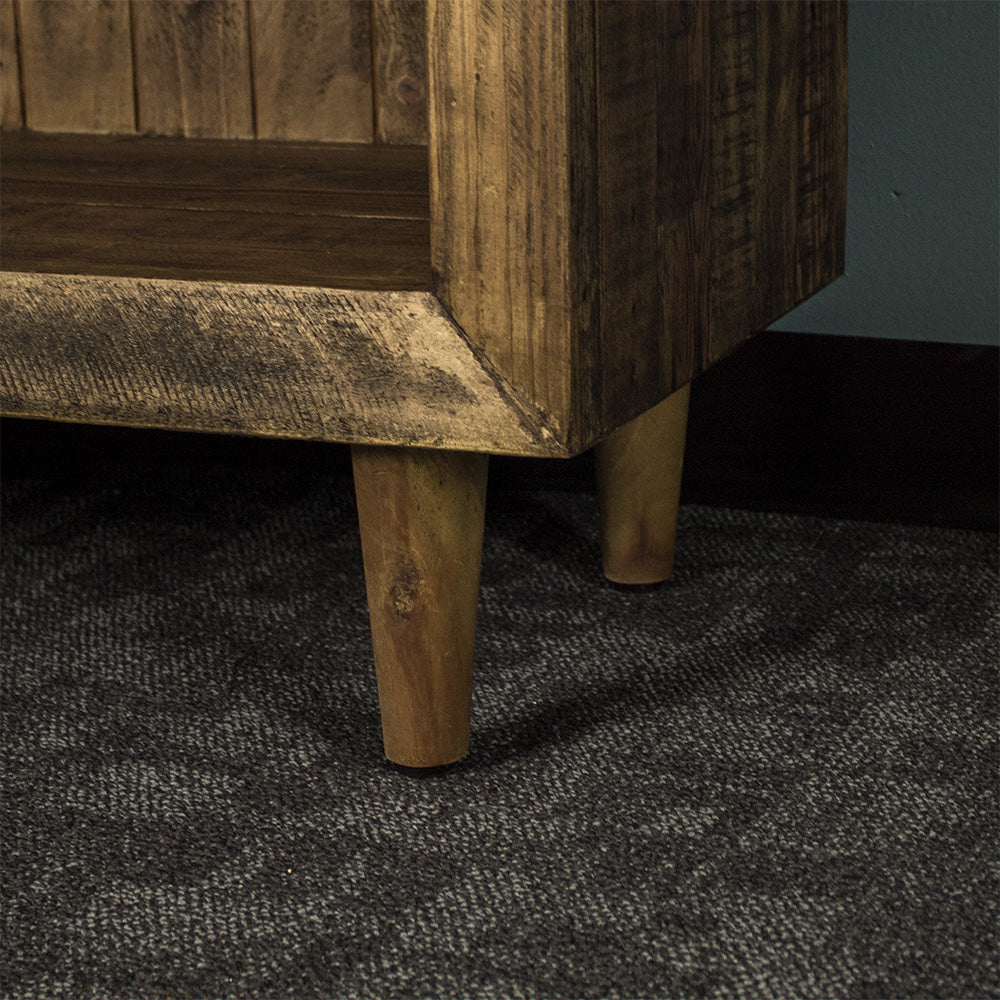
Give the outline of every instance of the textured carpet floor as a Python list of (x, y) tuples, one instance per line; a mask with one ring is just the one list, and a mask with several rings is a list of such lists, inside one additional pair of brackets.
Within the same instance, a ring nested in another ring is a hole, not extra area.
[(382, 760), (353, 497), (343, 467), (233, 464), (216, 457), (82, 455), (65, 462), (32, 455), (8, 463), (3, 482), (3, 897), (0, 990), (5, 997), (988, 997), (998, 995), (997, 548), (995, 535), (685, 507), (675, 580), (663, 588), (630, 593), (602, 582), (592, 496), (550, 484), (500, 486), (491, 493), (484, 556), (472, 756), (455, 768), (417, 779)]

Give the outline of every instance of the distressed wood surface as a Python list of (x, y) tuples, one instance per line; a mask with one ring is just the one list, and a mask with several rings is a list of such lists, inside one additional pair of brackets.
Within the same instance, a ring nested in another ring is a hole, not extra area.
[(368, 601), (386, 757), (404, 766), (429, 767), (452, 763), (468, 753), (476, 624), (488, 464), (486, 455), (354, 446), (352, 456)]
[(427, 145), (428, 140), (427, 29), (427, 0), (372, 0), (375, 78), (375, 116), (377, 141), (386, 143)]
[(335, 288), (422, 290), (429, 286), (426, 222), (373, 217), (357, 218), (321, 214), (293, 215), (279, 212), (217, 211), (204, 212), (115, 205), (22, 201), (3, 204), (4, 269), (69, 274), (170, 277), (186, 281), (221, 280)]
[(25, 123), (28, 128), (48, 132), (127, 133), (135, 131), (136, 123), (133, 81), (130, 8), (126, 0), (19, 0), (17, 11), (18, 37)]
[(569, 49), (569, 22), (590, 13), (588, 4), (522, 3), (512, 0), (489, 4), (459, 4), (432, 0), (429, 9), (431, 102), (430, 109), (431, 233), (435, 291), (451, 314), (502, 373), (546, 411), (559, 433), (569, 437), (577, 369), (573, 336), (587, 336), (577, 325), (576, 273), (589, 271), (590, 261), (578, 261), (572, 240), (571, 169), (573, 158), (569, 96), (578, 66)]
[(212, 280), (396, 290), (422, 290), (430, 287), (426, 157), (418, 150), (396, 147), (306, 146), (258, 143), (248, 148), (236, 143), (139, 138), (130, 140), (11, 136), (4, 144), (4, 182), (0, 195), (3, 265), (8, 270)]
[(23, 125), (23, 112), (21, 98), (20, 75), (16, 20), (13, 0), (0, 0), (0, 125), (5, 129), (20, 129)]
[(60, 136), (13, 134), (5, 136), (3, 156), (4, 180), (34, 180), (68, 184), (105, 183), (139, 188), (202, 187), (239, 191), (272, 190), (280, 200), (292, 192), (372, 192), (421, 198), (421, 215), (428, 215), (428, 172), (426, 151), (404, 147), (386, 148), (358, 145), (326, 145), (286, 142), (245, 143), (141, 137)]
[(454, 4), (439, 0), (430, 7), (431, 97), (431, 232), (435, 290), (447, 308), (510, 381), (538, 403), (573, 451), (649, 408), (842, 272), (846, 170), (846, 6), (839, 2), (760, 4), (740, 0), (703, 4), (636, 2)]
[(157, 0), (132, 4), (133, 29), (135, 44), (135, 83), (139, 131), (162, 135), (223, 138), (252, 138), (255, 134), (251, 74), (248, 6), (241, 0)]
[(663, 67), (675, 71), (661, 90), (661, 147), (684, 151), (663, 166), (665, 200), (664, 331), (691, 329), (690, 342), (673, 336), (672, 365), (676, 378), (703, 370), (842, 273), (846, 200), (846, 116), (847, 112), (846, 5), (840, 2), (754, 3), (749, 0), (726, 0), (708, 5), (669, 4), (660, 8), (668, 54)]
[[(436, 0), (427, 11), (430, 60), (430, 219), (419, 217), (413, 173), (391, 171), (366, 185), (373, 163), (335, 154), (327, 167), (296, 152), (262, 162), (246, 143), (230, 150), (124, 143), (119, 158), (62, 144), (11, 162), (5, 141), (4, 237), (7, 266), (30, 269), (404, 290), (431, 288), (496, 372), (538, 409), (566, 452), (576, 452), (647, 409), (842, 271), (846, 180), (846, 13), (842, 2), (764, 4), (727, 0), (711, 4), (579, 2), (464, 4)], [(253, 131), (251, 28), (244, 4), (223, 0), (195, 3), (134, 4), (139, 128), (242, 135)], [(418, 6), (375, 3), (374, 59), (393, 63), (392, 45), (381, 45)], [(124, 6), (87, 0), (72, 9), (107, 14)], [(376, 70), (376, 90), (397, 70)], [(146, 119), (161, 107), (174, 119)], [(30, 88), (23, 94), (30, 124)]]
[(253, 79), (257, 138), (370, 143), (373, 139), (373, 121), (371, 9), (368, 0), (348, 0), (336, 3), (303, 2), (299, 0), (251, 0)]
[(846, 158), (848, 118), (847, 21), (844, 6), (809, 0), (801, 12), (801, 29), (806, 43), (800, 48), (799, 85), (796, 96), (798, 149), (796, 268), (795, 299), (806, 298), (828, 280), (828, 275), (842, 273), (844, 268), (847, 185)]
[(711, 219), (709, 146), (712, 130), (712, 103), (707, 99), (711, 61), (708, 5), (700, 3), (670, 3), (658, 10), (662, 72), (658, 78), (658, 145), (663, 152), (658, 165), (660, 202), (659, 281), (662, 292), (663, 378), (671, 386), (679, 385), (707, 365), (710, 322), (709, 263), (709, 228)]
[(511, 454), (565, 455), (534, 409), (508, 388), (480, 359), (430, 293), (375, 292), (3, 272), (0, 276), (0, 314), (5, 344), (0, 363), (0, 397), (4, 414), (48, 419)]
[(594, 121), (589, 124), (597, 154), (597, 177), (599, 252), (595, 281), (598, 285), (599, 396), (586, 432), (600, 432), (610, 412), (614, 423), (631, 411), (622, 407), (635, 406), (635, 414), (653, 403), (666, 388), (661, 372), (660, 354), (666, 339), (662, 334), (658, 241), (661, 202), (658, 172), (658, 116), (659, 42), (658, 5), (627, 3), (600, 3), (595, 6), (596, 66)]

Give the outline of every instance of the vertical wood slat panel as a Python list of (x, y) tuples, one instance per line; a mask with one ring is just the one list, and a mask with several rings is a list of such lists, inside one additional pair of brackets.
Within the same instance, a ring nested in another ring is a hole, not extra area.
[(135, 116), (129, 0), (20, 0), (17, 10), (25, 123), (28, 128), (44, 132), (129, 133), (135, 131)]
[(374, 137), (373, 113), (371, 9), (368, 0), (340, 0), (334, 3), (319, 3), (296, 0), (251, 0), (253, 79), (256, 108), (257, 138), (371, 143)]
[(133, 5), (136, 85), (140, 131), (166, 135), (223, 138), (253, 138), (254, 127), (248, 13), (245, 0), (141, 0)]
[(0, 126), (6, 129), (17, 129), (23, 126), (17, 35), (13, 0), (0, 0)]
[(372, 25), (374, 48), (376, 139), (380, 142), (394, 144), (428, 144), (427, 27), (427, 0), (372, 0)]

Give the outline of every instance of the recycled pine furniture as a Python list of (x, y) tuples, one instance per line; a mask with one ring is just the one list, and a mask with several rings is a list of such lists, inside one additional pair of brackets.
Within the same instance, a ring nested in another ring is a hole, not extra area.
[(49, 0), (2, 0), (2, 410), (9, 415), (351, 443), (386, 755), (407, 766), (443, 765), (466, 754), (488, 454), (569, 457), (595, 446), (606, 574), (620, 582), (662, 581), (671, 571), (689, 381), (842, 271), (846, 177), (846, 14), (843, 2), (619, 2), (604, 0), (318, 0)]

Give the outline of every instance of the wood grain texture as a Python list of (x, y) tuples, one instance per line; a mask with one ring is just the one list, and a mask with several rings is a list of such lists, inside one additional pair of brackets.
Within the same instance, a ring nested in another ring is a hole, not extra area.
[(375, 116), (377, 141), (386, 143), (427, 145), (428, 139), (427, 0), (372, 0), (375, 82)]
[(435, 290), (448, 309), (502, 373), (543, 409), (573, 451), (649, 408), (841, 273), (844, 206), (846, 89), (845, 8), (842, 3), (757, 4), (740, 0), (703, 4), (636, 2), (462, 4), (441, 0), (430, 7), (431, 89), (431, 235)]
[(20, 129), (23, 125), (23, 112), (21, 98), (20, 73), (16, 19), (13, 0), (0, 0), (0, 126), (5, 129)]
[(46, 419), (511, 454), (565, 455), (534, 410), (507, 387), (477, 356), (431, 294), (351, 291), (220, 283), (11, 273), (0, 275), (0, 316), (5, 334), (0, 372), (0, 397), (5, 414)]
[(253, 108), (248, 10), (244, 0), (159, 0), (134, 3), (135, 73), (139, 131), (162, 135), (226, 138), (252, 138), (255, 133)]
[(237, 143), (222, 141), (137, 137), (11, 135), (4, 138), (4, 180), (41, 180), (67, 184), (104, 183), (135, 187), (209, 187), (242, 191), (271, 190), (282, 198), (291, 192), (379, 192), (423, 198), (422, 216), (428, 215), (428, 173), (426, 152), (420, 149), (282, 142)]
[[(709, 243), (711, 255), (710, 272), (710, 341), (707, 361), (721, 356), (755, 330), (756, 298), (754, 279), (759, 268), (754, 223), (760, 213), (755, 202), (760, 182), (758, 151), (765, 140), (759, 121), (756, 4), (751, 0), (722, 0), (712, 8), (710, 53), (711, 63), (709, 85), (713, 108), (709, 168), (712, 186)], [(794, 239), (794, 232), (787, 231), (786, 238)]]
[(658, 583), (670, 578), (673, 567), (691, 385), (686, 385), (652, 408), (615, 431), (595, 446), (595, 463), (604, 574), (613, 582), (631, 585)]
[(244, 144), (199, 140), (36, 137), (12, 135), (4, 143), (4, 184), (0, 190), (3, 266), (9, 270), (249, 282), (395, 290), (422, 290), (430, 287), (426, 156), (417, 148), (267, 143)]
[(159, 277), (190, 281), (211, 280), (356, 289), (420, 290), (428, 288), (430, 276), (426, 258), (427, 222), (373, 217), (356, 218), (316, 213), (297, 215), (280, 212), (212, 211), (205, 212), (141, 206), (64, 203), (53, 200), (3, 204), (4, 269), (55, 273)]
[(598, 3), (595, 8), (596, 61), (594, 143), (597, 150), (599, 323), (600, 363), (599, 398), (586, 433), (599, 433), (607, 424), (607, 413), (615, 414), (615, 422), (638, 414), (657, 401), (664, 389), (660, 356), (666, 344), (662, 335), (661, 294), (658, 269), (659, 211), (658, 93), (660, 76), (658, 3)]
[(485, 455), (354, 446), (352, 457), (386, 757), (404, 766), (429, 767), (452, 763), (468, 753), (476, 623), (488, 463)]
[(18, 0), (17, 15), (25, 121), (26, 127), (44, 132), (127, 133), (135, 131), (135, 113), (130, 6), (126, 0)]
[(710, 175), (709, 147), (712, 131), (712, 108), (709, 78), (711, 64), (709, 6), (703, 3), (666, 3), (659, 7), (660, 66), (658, 104), (660, 110), (658, 127), (660, 220), (659, 263), (665, 365), (669, 361), (669, 378), (664, 370), (664, 380), (671, 386), (681, 385), (706, 365), (709, 352), (710, 307), (709, 279)]
[(573, 292), (577, 268), (588, 271), (590, 262), (577, 261), (572, 243), (570, 90), (576, 65), (568, 49), (570, 20), (590, 15), (588, 5), (504, 0), (495, 4), (452, 3), (442, 0), (429, 5), (432, 256), (436, 295), (498, 370), (548, 414), (558, 433), (569, 437), (574, 394), (576, 301)]
[(541, 407), (573, 451), (651, 407), (841, 272), (844, 207), (846, 92), (845, 6), (841, 3), (798, 4), (618, 2), (454, 4), (441, 0), (430, 5), (431, 97), (431, 232), (435, 290), (451, 313), (503, 374)]
[(371, 13), (368, 0), (339, 0), (333, 3), (305, 2), (298, 0), (251, 0), (253, 79), (256, 113), (257, 138), (370, 143), (373, 139), (373, 118)]
[(667, 5), (669, 61), (687, 81), (671, 80), (671, 88), (679, 84), (682, 98), (672, 115), (667, 91), (660, 92), (674, 136), (662, 133), (661, 148), (690, 149), (692, 155), (675, 158), (665, 167), (666, 191), (672, 188), (683, 200), (665, 204), (667, 242), (665, 262), (665, 333), (692, 327), (690, 346), (679, 353), (683, 338), (673, 337), (674, 380), (703, 370), (842, 273), (846, 178), (846, 5), (841, 2), (760, 4), (738, 0), (704, 5)]
[(802, 300), (828, 280), (828, 275), (842, 273), (844, 268), (847, 183), (846, 164), (848, 113), (847, 36), (846, 11), (844, 5), (811, 0), (802, 7), (800, 26), (805, 38), (800, 50), (798, 101), (798, 126), (799, 154), (797, 233), (797, 278), (795, 297)]

